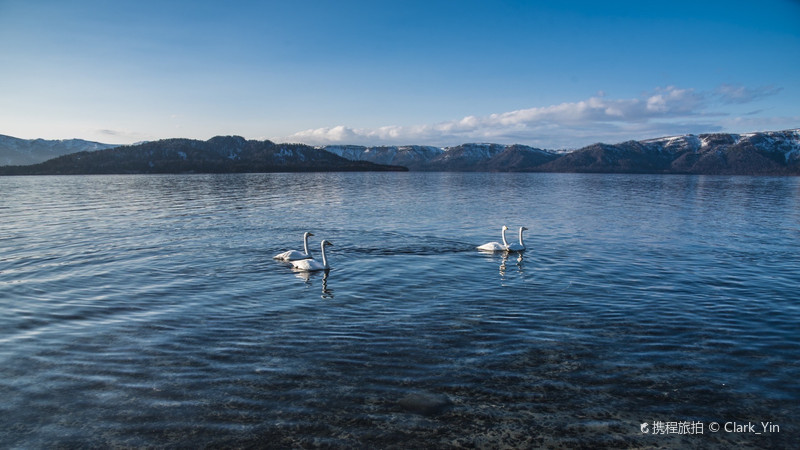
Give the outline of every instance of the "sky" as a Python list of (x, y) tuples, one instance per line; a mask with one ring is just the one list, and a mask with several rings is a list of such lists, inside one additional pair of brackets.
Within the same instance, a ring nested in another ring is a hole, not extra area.
[(345, 0), (330, 1), (0, 0), (0, 133), (24, 139), (82, 139), (117, 144), (178, 137), (204, 140), (217, 135), (239, 135), (249, 139), (324, 144), (453, 146), (469, 142), (517, 143), (548, 149), (572, 149), (595, 143), (717, 132), (739, 133), (800, 128), (800, 0), (722, 1), (597, 1)]

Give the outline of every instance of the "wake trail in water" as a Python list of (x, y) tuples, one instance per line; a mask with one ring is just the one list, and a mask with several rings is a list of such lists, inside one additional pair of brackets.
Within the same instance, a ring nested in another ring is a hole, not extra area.
[[(327, 239), (334, 243), (334, 247), (329, 250), (331, 254), (367, 256), (418, 255), (433, 255), (471, 252), (475, 250), (476, 244), (459, 240), (443, 238), (439, 236), (421, 235), (392, 231), (381, 231), (360, 229), (356, 230), (321, 230), (314, 231), (315, 237), (308, 242), (313, 256), (319, 253), (317, 241), (321, 239)], [(282, 246), (276, 246), (270, 247), (276, 251), (284, 247), (300, 248), (302, 243), (301, 238)], [(353, 240), (353, 236), (357, 238), (362, 236), (369, 236), (369, 247)], [(297, 234), (298, 229), (283, 227), (279, 229), (283, 234), (288, 230)], [(377, 242), (381, 246), (374, 246)]]

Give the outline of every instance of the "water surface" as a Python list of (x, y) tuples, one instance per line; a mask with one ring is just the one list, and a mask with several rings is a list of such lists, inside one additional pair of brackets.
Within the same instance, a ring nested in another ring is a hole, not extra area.
[[(546, 174), (338, 173), (308, 174), (42, 177), (1, 177), (0, 186), (0, 446), (15, 448), (88, 447), (487, 447), (596, 446), (785, 447), (797, 442), (800, 393), (800, 309), (797, 291), (800, 274), (800, 184), (797, 178)], [(331, 273), (302, 276), (270, 257), (288, 249), (301, 249), (303, 232), (312, 231), (311, 251), (319, 256), (319, 239), (330, 239)], [(499, 239), (502, 224), (510, 226), (509, 241), (524, 224), (528, 249), (522, 256), (478, 253), (474, 246)], [(641, 423), (670, 422), (704, 423), (703, 435), (642, 433)], [(708, 430), (711, 423), (773, 422), (781, 431), (762, 434)]]

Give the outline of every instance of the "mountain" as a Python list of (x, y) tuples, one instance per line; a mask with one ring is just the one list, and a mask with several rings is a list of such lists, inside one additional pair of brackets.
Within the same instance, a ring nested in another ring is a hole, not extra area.
[[(800, 129), (740, 134), (706, 134), (677, 136), (612, 144), (597, 143), (568, 153), (550, 151), (521, 145), (505, 145), (486, 143), (472, 143), (446, 148), (413, 145), (372, 147), (341, 145), (314, 148), (303, 144), (276, 144), (270, 141), (249, 141), (237, 136), (219, 136), (206, 141), (183, 139), (171, 139), (69, 154), (36, 165), (0, 167), (0, 174), (37, 174), (235, 172), (382, 170), (517, 172), (573, 172), (738, 175), (800, 175)], [(83, 145), (106, 146), (85, 141), (28, 141), (0, 136), (0, 142), (12, 142), (5, 147), (23, 154), (36, 143), (40, 147), (77, 148)]]
[(385, 146), (369, 147), (349, 145), (333, 145), (321, 147), (327, 151), (348, 159), (356, 161), (367, 161), (379, 164), (395, 165), (404, 166), (412, 170), (423, 170), (431, 160), (443, 154), (444, 150), (438, 147), (422, 146)]
[(0, 134), (0, 166), (7, 165), (26, 165), (39, 163), (61, 155), (83, 151), (92, 151), (116, 147), (113, 145), (77, 139), (63, 140), (46, 140), (42, 139), (26, 140)]
[(557, 158), (557, 154), (547, 151), (521, 145), (505, 145), (486, 143), (469, 143), (453, 147), (442, 148), (426, 146), (403, 146), (399, 147), (389, 146), (374, 147), (354, 146), (327, 146), (322, 148), (343, 157), (358, 161), (369, 161), (382, 164), (401, 165), (415, 171), (516, 171), (529, 170), (537, 166)]
[(494, 155), (489, 159), (477, 165), (478, 170), (483, 171), (497, 172), (502, 171), (532, 171), (541, 165), (559, 158), (558, 154), (545, 150), (517, 144), (506, 147), (502, 152)]
[(782, 131), (741, 134), (707, 134), (670, 137), (640, 141), (630, 141), (614, 145), (595, 144), (564, 155), (557, 159), (537, 167), (536, 171), (557, 172), (637, 173), (707, 174), (712, 175), (800, 175), (800, 129)]
[(521, 145), (478, 144), (474, 143), (444, 148), (413, 146), (397, 147), (329, 146), (324, 148), (348, 159), (402, 165), (416, 171), (479, 171), (498, 172), (521, 171), (552, 172), (641, 173), (709, 174), (734, 175), (800, 175), (800, 129), (782, 131), (741, 134), (711, 134), (689, 135), (610, 144), (597, 143), (568, 153), (549, 151)]
[(86, 151), (65, 155), (34, 165), (0, 167), (0, 174), (128, 174), (151, 173), (192, 173), (275, 172), (324, 171), (406, 171), (404, 167), (380, 165), (364, 161), (352, 161), (322, 150), (301, 144), (276, 144), (270, 141), (251, 141), (238, 136), (218, 136), (205, 141), (186, 139), (169, 139), (90, 152)]

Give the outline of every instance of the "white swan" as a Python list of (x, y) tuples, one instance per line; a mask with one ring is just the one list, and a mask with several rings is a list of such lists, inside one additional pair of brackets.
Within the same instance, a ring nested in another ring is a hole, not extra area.
[(526, 250), (523, 239), (523, 231), (528, 230), (528, 228), (524, 227), (520, 227), (519, 234), (519, 243), (510, 244), (507, 250), (511, 252), (521, 252), (525, 250)]
[(274, 256), (273, 259), (288, 261), (300, 260), (312, 258), (308, 248), (308, 236), (314, 236), (314, 234), (309, 232), (305, 232), (303, 236), (304, 252), (293, 250), (287, 251)]
[(502, 240), (502, 244), (495, 242), (491, 242), (477, 247), (478, 250), (487, 251), (506, 251), (509, 246), (506, 239), (505, 233), (508, 228), (506, 225), (503, 225), (501, 233)]
[(326, 240), (321, 241), (322, 264), (314, 259), (307, 259), (290, 261), (294, 269), (310, 272), (324, 270), (329, 270), (330, 268), (327, 261), (325, 250), (325, 246), (333, 246), (333, 244)]

